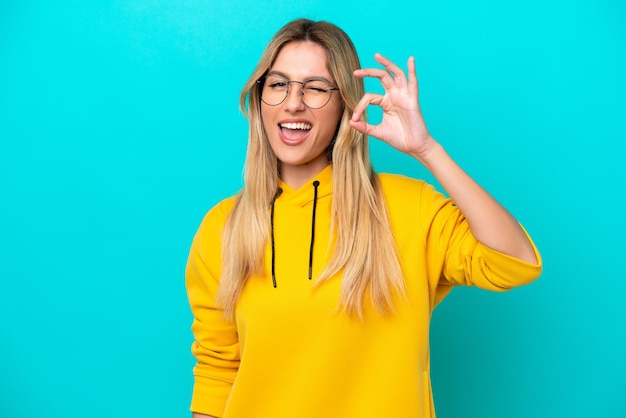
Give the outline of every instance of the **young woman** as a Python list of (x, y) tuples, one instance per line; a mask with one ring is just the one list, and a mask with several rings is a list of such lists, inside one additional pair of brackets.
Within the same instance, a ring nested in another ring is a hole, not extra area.
[[(298, 418), (435, 417), (429, 373), (429, 325), (433, 309), (455, 285), (472, 285), (491, 290), (504, 290), (533, 281), (541, 272), (540, 256), (520, 224), (449, 157), (442, 146), (430, 136), (420, 112), (414, 59), (409, 57), (407, 74), (381, 54), (374, 57), (384, 69), (361, 69), (353, 43), (342, 30), (331, 24), (300, 19), (286, 24), (272, 39), (243, 90), (240, 103), (249, 120), (250, 128), (243, 191), (221, 202), (208, 212), (193, 241), (187, 268), (187, 290), (194, 318), (192, 351), (198, 361), (194, 370), (195, 382), (191, 408), (195, 417)], [(367, 139), (372, 135), (427, 166), (451, 198), (447, 198), (425, 182), (396, 175), (377, 175), (370, 164)], [(377, 127), (367, 123), (363, 115), (368, 104), (382, 107), (383, 119)], [(384, 95), (364, 93), (363, 77), (378, 78), (385, 90)]]

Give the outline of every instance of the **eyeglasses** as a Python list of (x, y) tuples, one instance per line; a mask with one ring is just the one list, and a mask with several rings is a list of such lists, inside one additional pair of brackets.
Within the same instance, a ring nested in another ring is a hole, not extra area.
[(330, 100), (334, 90), (339, 90), (339, 88), (333, 87), (329, 81), (321, 78), (311, 78), (304, 81), (287, 80), (286, 78), (276, 75), (268, 75), (257, 81), (261, 88), (261, 100), (266, 104), (272, 106), (276, 106), (284, 102), (289, 93), (291, 83), (296, 83), (301, 85), (300, 95), (304, 104), (311, 109), (319, 109), (325, 106)]

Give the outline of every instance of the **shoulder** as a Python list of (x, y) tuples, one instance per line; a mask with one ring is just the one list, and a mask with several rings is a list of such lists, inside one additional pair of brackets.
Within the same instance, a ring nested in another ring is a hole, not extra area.
[(232, 209), (237, 199), (237, 194), (223, 199), (211, 208), (207, 213), (204, 218), (209, 217), (226, 218)]
[(399, 174), (385, 173), (379, 173), (378, 176), (379, 179), (384, 188), (388, 189), (397, 188), (404, 188), (421, 187), (419, 186), (426, 183), (422, 180), (416, 179), (403, 175)]
[(221, 231), (222, 231), (227, 218), (233, 207), (238, 197), (235, 195), (222, 200), (212, 207), (204, 216), (197, 233), (198, 236), (203, 236), (216, 234), (221, 235)]
[(408, 200), (421, 200), (425, 198), (432, 198), (432, 196), (438, 194), (434, 187), (425, 181), (398, 174), (380, 173), (378, 176), (382, 190), (386, 200), (391, 203), (398, 201), (405, 202)]
[(419, 218), (421, 222), (429, 222), (441, 208), (449, 206), (451, 202), (449, 198), (439, 191), (432, 185), (423, 180), (411, 178), (403, 175), (383, 173), (379, 175), (380, 186), (389, 212), (392, 219), (400, 219), (405, 222), (409, 219), (415, 219)]

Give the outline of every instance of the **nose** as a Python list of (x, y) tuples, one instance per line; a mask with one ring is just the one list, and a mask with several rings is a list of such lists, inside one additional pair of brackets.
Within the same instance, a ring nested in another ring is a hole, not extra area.
[(289, 81), (289, 87), (285, 101), (285, 108), (290, 112), (295, 112), (304, 109), (303, 94), (302, 87), (303, 89), (303, 83), (296, 81)]

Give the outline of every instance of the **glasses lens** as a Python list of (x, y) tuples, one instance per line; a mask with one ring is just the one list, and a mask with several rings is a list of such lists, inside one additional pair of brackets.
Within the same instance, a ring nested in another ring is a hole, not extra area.
[(332, 91), (330, 85), (324, 80), (309, 80), (303, 84), (303, 102), (309, 107), (315, 109), (320, 108), (326, 105), (330, 99)]
[(261, 94), (261, 98), (266, 104), (274, 106), (280, 104), (286, 97), (288, 92), (289, 86), (289, 81), (281, 77), (270, 76), (265, 79), (262, 90)]

